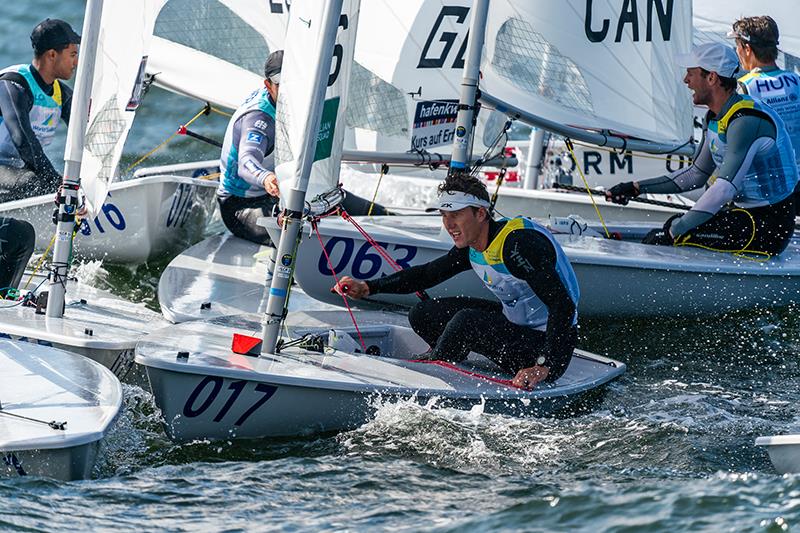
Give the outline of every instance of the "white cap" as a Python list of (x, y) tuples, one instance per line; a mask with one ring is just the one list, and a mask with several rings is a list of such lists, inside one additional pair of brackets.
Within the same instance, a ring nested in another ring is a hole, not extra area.
[(474, 195), (458, 191), (446, 191), (440, 195), (436, 203), (432, 206), (426, 209), (426, 211), (455, 211), (469, 207), (482, 207), (489, 209), (491, 203)]
[(680, 67), (689, 68), (699, 67), (711, 72), (716, 72), (720, 77), (735, 78), (740, 69), (737, 53), (729, 46), (721, 43), (714, 42), (693, 46), (692, 53), (686, 54), (681, 54), (676, 57), (676, 62)]

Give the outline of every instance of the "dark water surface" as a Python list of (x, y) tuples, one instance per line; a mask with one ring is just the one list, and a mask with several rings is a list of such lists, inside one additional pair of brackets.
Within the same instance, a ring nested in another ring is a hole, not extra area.
[[(800, 321), (796, 306), (776, 311), (761, 310), (700, 320), (598, 321), (582, 323), (581, 347), (627, 361), (630, 372), (610, 387), (602, 405), (592, 413), (564, 419), (519, 419), (400, 403), (381, 405), (375, 419), (354, 431), (299, 440), (174, 444), (166, 438), (150, 393), (126, 385), (124, 414), (106, 444), (92, 480), (68, 483), (31, 478), (0, 480), (0, 530), (342, 530), (721, 531), (781, 531), (800, 526), (800, 477), (775, 475), (765, 453), (752, 444), (756, 436), (800, 430), (796, 409), (800, 393)], [(25, 0), (4, 4), (0, 56), (5, 64), (28, 61), (30, 28), (46, 16), (65, 18), (80, 27), (83, 3), (77, 0)], [(154, 90), (143, 105), (127, 147), (129, 163), (158, 144), (199, 109), (200, 104)], [(157, 308), (154, 291), (167, 259), (141, 267), (105, 266), (107, 284), (120, 294)], [(216, 157), (215, 151), (185, 138), (158, 153), (152, 164)], [(220, 138), (225, 120), (213, 118), (198, 125), (199, 132)], [(51, 151), (57, 161), (63, 146), (63, 133)]]

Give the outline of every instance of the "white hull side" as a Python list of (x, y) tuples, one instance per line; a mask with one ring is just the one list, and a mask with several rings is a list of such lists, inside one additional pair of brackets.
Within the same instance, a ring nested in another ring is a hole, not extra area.
[(800, 473), (800, 435), (778, 435), (780, 436), (762, 437), (757, 438), (755, 444), (766, 448), (772, 463), (776, 471), (781, 474), (792, 473)]
[[(782, 306), (795, 301), (800, 293), (800, 242), (796, 236), (784, 253), (765, 264), (699, 249), (650, 246), (627, 242), (561, 235), (557, 237), (575, 269), (581, 289), (579, 313), (584, 316), (619, 316), (692, 315), (725, 312), (757, 306)], [(418, 217), (391, 217), (391, 220), (360, 221), (368, 233), (377, 241), (388, 245), (388, 252), (401, 264), (411, 266), (424, 263), (444, 254), (452, 245), (447, 235), (440, 235), (437, 219)], [(368, 279), (393, 272), (357, 231), (342, 221), (327, 219), (320, 224), (320, 232), (339, 276), (347, 275), (359, 279)], [(341, 306), (341, 297), (330, 292), (333, 281), (317, 238), (302, 239), (295, 277), (297, 282), (310, 297)], [(463, 295), (491, 298), (490, 293), (472, 272), (464, 272), (427, 291), (431, 297)], [(411, 306), (417, 302), (416, 295), (377, 294), (367, 300)]]
[[(530, 392), (493, 382), (484, 376), (493, 374), (499, 370), (489, 363), (491, 369), (471, 360), (462, 372), (441, 366), (409, 361), (426, 348), (425, 343), (411, 331), (402, 315), (375, 311), (358, 313), (357, 319), (366, 343), (383, 356), (368, 356), (330, 349), (324, 353), (288, 348), (278, 355), (257, 357), (233, 354), (231, 350), (232, 333), (252, 334), (260, 328), (258, 315), (221, 317), (208, 321), (194, 321), (168, 327), (152, 334), (137, 345), (136, 362), (146, 367), (153, 393), (164, 417), (167, 432), (176, 440), (295, 436), (357, 427), (374, 414), (376, 399), (391, 400), (414, 398), (421, 403), (437, 397), (437, 405), (466, 409), (482, 403), (484, 411), (520, 415), (550, 415), (596, 397), (603, 386), (625, 372), (625, 364), (577, 350), (564, 376), (552, 384), (542, 385)], [(340, 311), (314, 311), (290, 313), (287, 325), (292, 339), (311, 332), (327, 333), (332, 327), (354, 336), (348, 313)], [(486, 375), (477, 378), (473, 370)]]
[(70, 481), (90, 478), (100, 446), (100, 440), (95, 442), (67, 448), (55, 449), (46, 449), (0, 452), (0, 477), (38, 476), (51, 478), (63, 481)]
[(147, 385), (143, 370), (133, 365), (133, 353), (137, 341), (151, 331), (163, 327), (166, 323), (159, 315), (145, 308), (143, 304), (135, 304), (121, 299), (104, 291), (79, 283), (69, 282), (64, 318), (48, 318), (43, 314), (36, 314), (34, 308), (18, 306), (0, 309), (0, 337), (58, 348), (83, 355), (112, 370), (119, 379), (138, 385)]
[[(75, 237), (75, 254), (87, 259), (102, 259), (116, 263), (142, 263), (162, 255), (176, 252), (200, 239), (215, 207), (216, 181), (174, 176), (154, 176), (113, 183), (108, 198), (99, 215), (93, 219), (84, 221)], [(54, 231), (52, 219), (54, 207), (52, 194), (0, 204), (0, 215), (25, 220), (33, 224), (36, 231), (36, 250), (43, 251), (48, 247)]]

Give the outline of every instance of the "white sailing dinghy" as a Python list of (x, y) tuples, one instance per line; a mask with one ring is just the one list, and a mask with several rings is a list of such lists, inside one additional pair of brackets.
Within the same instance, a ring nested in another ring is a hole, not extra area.
[(782, 474), (791, 473), (800, 473), (800, 435), (796, 434), (758, 437), (755, 441), (755, 445), (765, 448), (776, 471)]
[[(126, 139), (144, 93), (145, 71), (157, 13), (154, 9), (155, 0), (144, 0), (115, 6), (103, 14), (101, 31), (96, 49), (89, 48), (84, 41), (82, 51), (94, 55), (95, 71), (92, 87), (93, 103), (88, 113), (89, 124), (86, 130), (83, 158), (83, 172), (94, 179), (84, 181), (82, 185), (91, 214), (83, 222), (75, 240), (75, 254), (88, 259), (100, 259), (120, 263), (141, 263), (167, 253), (174, 253), (199, 240), (215, 206), (216, 182), (185, 177), (163, 176), (113, 183)], [(33, 223), (37, 235), (36, 248), (41, 251), (47, 248), (52, 235), (53, 195), (49, 194), (0, 204), (0, 215), (23, 219)]]
[[(580, 314), (586, 315), (669, 316), (728, 312), (760, 305), (779, 306), (792, 302), (800, 291), (800, 243), (796, 237), (785, 252), (766, 261), (693, 248), (653, 246), (594, 237), (570, 235), (557, 237), (574, 267), (581, 286)], [(594, 130), (605, 123), (616, 131), (625, 128), (637, 136), (658, 131), (658, 119), (665, 111), (657, 98), (648, 108), (646, 102), (640, 102), (639, 125), (623, 123), (626, 117), (611, 117), (596, 113), (581, 114), (574, 110), (591, 110), (591, 82), (600, 83), (604, 73), (596, 69), (578, 70), (575, 78), (584, 81), (585, 92), (575, 89), (544, 106), (537, 106), (537, 85), (530, 85), (524, 73), (529, 51), (540, 41), (547, 42), (559, 36), (577, 46), (581, 39), (589, 57), (605, 48), (595, 49), (592, 42), (605, 36), (591, 33), (581, 20), (561, 17), (533, 29), (528, 21), (551, 21), (550, 2), (495, 1), (486, 21), (478, 30), (491, 36), (483, 50), (481, 69), (481, 101), (534, 124), (551, 121), (548, 114), (556, 111), (574, 115), (573, 122)], [(341, 220), (326, 217), (318, 226), (325, 252), (321, 250), (316, 238), (302, 240), (301, 247), (304, 260), (296, 267), (296, 280), (309, 296), (332, 303), (330, 270), (324, 257), (326, 251), (337, 274), (364, 280), (394, 271), (371, 246), (366, 236)], [(441, 255), (453, 245), (437, 219), (428, 217), (377, 217), (356, 219), (368, 235), (383, 246), (400, 267), (414, 266)], [(691, 32), (690, 18), (653, 16), (654, 27), (647, 29), (653, 38), (671, 42), (664, 52), (679, 53), (683, 45), (688, 49)], [(655, 50), (650, 42), (633, 39), (638, 33), (620, 22), (619, 35), (633, 42), (617, 51), (619, 62), (626, 67)], [(463, 274), (430, 291), (431, 296), (461, 294), (489, 296), (479, 280)], [(377, 295), (371, 300), (407, 304), (414, 303), (414, 295)], [(613, 76), (604, 81), (624, 93), (629, 87), (617, 84)], [(544, 115), (539, 118), (524, 110), (531, 108)], [(601, 16), (603, 8), (586, 15)], [(682, 78), (675, 69), (672, 80)], [(656, 87), (661, 78), (650, 79)], [(666, 86), (657, 88), (656, 93), (667, 90)], [(472, 106), (474, 102), (462, 101), (462, 105)], [(672, 63), (666, 55), (662, 63)], [(664, 95), (666, 102), (675, 95)], [(631, 61), (622, 61), (629, 53)], [(652, 9), (658, 2), (648, 4)]]
[[(347, 325), (348, 315), (339, 311), (290, 313), (284, 322), (286, 299), (296, 258), (295, 249), (307, 189), (310, 197), (334, 189), (340, 161), (342, 129), (337, 127), (345, 110), (347, 83), (358, 16), (358, 0), (325, 2), (293, 1), (278, 109), (276, 153), (283, 198), (287, 198), (286, 224), (278, 249), (279, 264), (272, 280), (266, 312), (261, 322), (256, 314), (189, 322), (155, 332), (137, 344), (136, 361), (146, 368), (156, 402), (164, 415), (168, 433), (178, 441), (199, 438), (225, 439), (245, 437), (286, 436), (351, 428), (366, 420), (375, 407), (375, 398), (415, 398), (424, 402), (438, 397), (446, 404), (461, 408), (482, 404), (488, 410), (525, 414), (547, 414), (569, 408), (624, 372), (625, 364), (586, 353), (576, 353), (564, 377), (531, 391), (510, 386), (509, 377), (471, 361), (461, 365), (433, 364), (415, 361), (413, 355), (427, 346), (391, 313), (358, 314), (363, 330)], [(260, 348), (253, 344), (260, 339), (233, 339), (234, 333), (251, 335), (261, 329)], [(249, 342), (246, 346), (231, 350), (238, 342)], [(277, 343), (282, 331), (285, 340)]]
[(53, 348), (3, 340), (0, 344), (0, 458), (0, 476), (43, 476), (66, 481), (90, 477), (101, 442), (111, 429), (122, 406), (122, 390), (119, 381), (108, 369), (79, 355)]
[[(103, 12), (103, 0), (90, 0), (87, 5), (84, 23), (83, 47), (87, 52), (80, 55), (79, 65), (73, 98), (72, 117), (89, 117), (89, 123), (74, 119), (69, 126), (65, 151), (65, 172), (64, 199), (59, 209), (52, 268), (48, 277), (47, 298), (44, 293), (38, 294), (39, 306), (27, 306), (24, 300), (3, 303), (0, 307), (0, 334), (37, 343), (47, 343), (82, 353), (114, 369), (123, 378), (132, 367), (131, 355), (136, 342), (146, 332), (162, 324), (160, 317), (144, 308), (142, 304), (133, 304), (98, 290), (70, 281), (68, 274), (70, 264), (75, 210), (78, 203), (77, 191), (80, 185), (82, 157), (92, 150), (91, 146), (85, 146), (86, 130), (94, 127), (102, 129), (103, 120), (91, 121), (101, 115), (94, 106), (92, 115), (88, 113), (94, 74), (94, 55), (101, 32), (100, 23)], [(138, 3), (128, 3), (123, 6), (114, 5), (114, 9), (128, 9), (135, 13)], [(88, 197), (89, 205), (99, 206), (104, 202), (96, 196), (95, 201)], [(35, 292), (44, 284), (37, 281)], [(46, 309), (41, 309), (46, 300)]]
[[(83, 220), (76, 236), (74, 250), (75, 255), (84, 259), (101, 259), (112, 263), (139, 264), (183, 249), (201, 239), (215, 207), (216, 181), (168, 175), (156, 176), (113, 183), (109, 188), (108, 198), (101, 206), (97, 215)], [(0, 204), (0, 215), (25, 220), (33, 224), (36, 232), (35, 250), (43, 251), (48, 248), (53, 232), (53, 195), (45, 195)]]

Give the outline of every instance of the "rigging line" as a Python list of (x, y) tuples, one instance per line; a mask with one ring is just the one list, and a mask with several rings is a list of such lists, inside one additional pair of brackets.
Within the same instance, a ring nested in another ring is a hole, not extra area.
[(29, 417), (22, 415), (11, 413), (0, 408), (0, 415), (3, 415), (32, 422), (46, 425), (53, 429), (58, 430), (65, 431), (67, 423), (66, 421), (62, 422), (54, 421), (46, 421)]
[[(683, 210), (689, 211), (692, 206), (681, 204), (649, 199), (647, 198), (635, 197), (633, 198), (629, 198), (629, 201), (639, 203)], [(551, 186), (555, 189), (561, 189), (573, 192), (587, 193), (587, 188), (562, 184), (556, 182)], [(605, 191), (598, 189), (591, 189), (591, 193), (603, 196)]]
[(381, 169), (377, 184), (371, 201), (367, 216), (371, 217), (377, 196), (382, 180), (383, 176), (389, 172), (389, 167), (386, 163), (382, 163)]
[[(632, 157), (644, 159), (651, 159), (667, 161), (674, 161), (667, 157), (662, 157), (658, 155), (646, 154), (641, 152), (628, 150)], [(620, 154), (622, 153), (612, 148), (608, 148), (578, 141), (572, 141), (575, 145), (597, 149), (608, 152)], [(687, 145), (691, 143), (691, 141), (687, 141), (666, 154), (671, 154)], [(688, 157), (688, 164), (691, 164), (692, 159)]]
[(605, 232), (606, 238), (611, 238), (610, 234), (599, 209), (592, 194), (591, 189), (587, 181), (574, 153), (574, 147), (571, 139), (567, 138), (566, 137), (565, 142), (581, 178), (585, 186), (587, 192), (601, 224)]
[[(175, 137), (178, 135), (182, 128), (180, 128), (168, 137), (160, 144), (148, 152), (132, 164), (125, 169), (124, 174), (128, 173), (129, 171), (137, 166), (150, 157), (154, 153), (162, 148)], [(183, 128), (187, 127), (197, 120), (200, 116), (208, 114), (209, 109), (213, 109), (208, 106), (204, 106), (202, 110), (200, 111), (190, 120), (186, 124), (182, 125)]]
[(43, 254), (37, 262), (33, 270), (22, 289), (23, 290), (27, 289), (31, 282), (33, 278), (40, 269), (43, 264), (55, 241), (56, 236), (55, 234), (51, 239), (49, 244)]
[[(732, 250), (720, 249), (696, 243), (686, 242), (691, 238), (691, 234), (687, 234), (681, 241), (676, 240), (672, 246), (689, 246), (720, 253), (729, 253), (739, 258), (757, 262), (765, 262), (770, 260), (772, 256), (770, 253), (758, 250), (748, 250), (748, 248), (755, 238), (756, 232), (756, 225), (754, 217), (745, 209), (738, 208), (730, 210), (733, 212), (743, 212), (749, 217), (752, 229), (750, 238), (746, 244), (739, 250)], [(751, 254), (756, 257), (751, 257), (745, 254)]]
[[(335, 281), (337, 287), (339, 283), (339, 279), (330, 260), (329, 254), (322, 241), (322, 239), (318, 229), (317, 220), (311, 220), (312, 227), (317, 237), (328, 265), (328, 267)], [(341, 294), (346, 308), (353, 323), (364, 351), (366, 353), (367, 348), (362, 336), (356, 320), (347, 300), (346, 294)]]

